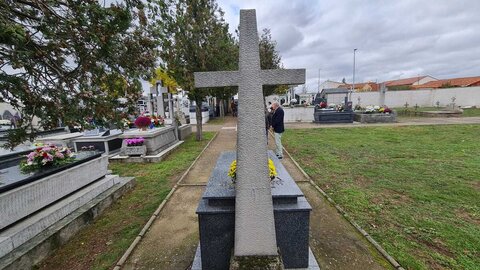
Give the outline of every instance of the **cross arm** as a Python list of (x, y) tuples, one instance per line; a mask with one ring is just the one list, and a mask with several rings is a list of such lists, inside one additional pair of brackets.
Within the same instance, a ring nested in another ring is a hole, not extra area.
[(305, 84), (305, 69), (272, 69), (270, 70), (261, 70), (262, 84), (265, 85), (284, 85)]
[(195, 88), (221, 87), (234, 86), (238, 86), (239, 82), (239, 71), (218, 71), (216, 72), (195, 72), (194, 74)]

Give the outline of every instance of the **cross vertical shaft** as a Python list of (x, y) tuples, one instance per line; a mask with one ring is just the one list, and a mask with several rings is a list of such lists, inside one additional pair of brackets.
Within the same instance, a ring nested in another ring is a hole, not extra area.
[(261, 71), (260, 67), (259, 48), (255, 10), (240, 10), (240, 53), (239, 70), (240, 74), (239, 89), (237, 152), (237, 172), (235, 222), (235, 256), (264, 255), (277, 255), (277, 250), (270, 182), (268, 177), (266, 132), (263, 98)]

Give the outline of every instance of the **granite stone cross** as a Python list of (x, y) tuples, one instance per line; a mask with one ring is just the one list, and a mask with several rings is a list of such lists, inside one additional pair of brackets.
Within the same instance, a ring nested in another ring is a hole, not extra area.
[(277, 249), (271, 189), (268, 173), (268, 163), (265, 120), (265, 107), (262, 89), (262, 85), (299, 84), (305, 83), (305, 69), (292, 69), (264, 70), (260, 69), (259, 46), (255, 10), (240, 10), (240, 44), (239, 71), (195, 72), (195, 88), (239, 86), (237, 153), (237, 172), (235, 210), (235, 230), (234, 253), (235, 257), (250, 256), (274, 256), (278, 255)]

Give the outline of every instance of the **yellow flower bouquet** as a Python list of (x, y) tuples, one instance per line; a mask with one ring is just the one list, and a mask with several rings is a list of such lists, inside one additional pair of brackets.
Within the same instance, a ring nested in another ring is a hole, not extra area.
[[(269, 175), (270, 179), (272, 180), (276, 178), (277, 176), (276, 168), (272, 159), (269, 159), (268, 161)], [(228, 176), (232, 178), (233, 182), (237, 181), (236, 180), (236, 176), (237, 164), (236, 160), (232, 160), (234, 161), (230, 164), (230, 170), (229, 168)]]

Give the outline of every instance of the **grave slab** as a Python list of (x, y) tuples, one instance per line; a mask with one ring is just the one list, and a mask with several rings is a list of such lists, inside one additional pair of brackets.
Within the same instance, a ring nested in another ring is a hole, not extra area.
[[(0, 211), (2, 214), (0, 221), (0, 230), (37, 211), (55, 202), (73, 192), (99, 179), (107, 174), (108, 157), (97, 154), (83, 160), (58, 168), (48, 171), (26, 176), (19, 172), (18, 166), (7, 168), (2, 171), (1, 179), (5, 179), (4, 183), (0, 187)], [(11, 182), (5, 182), (7, 180)]]
[(0, 232), (0, 238), (5, 238), (6, 242), (0, 242), (0, 251), (8, 251), (4, 253), (0, 253), (0, 258), (12, 250), (20, 246), (56, 222), (60, 220), (100, 194), (118, 183), (119, 177), (117, 176), (108, 175), (89, 186), (77, 191), (76, 193), (64, 199), (59, 202), (44, 209), (15, 224), (7, 229)]
[(86, 147), (93, 146), (96, 150), (100, 151), (105, 152), (105, 154), (109, 155), (113, 152), (119, 151), (121, 148), (123, 139), (119, 138), (123, 131), (117, 130), (109, 130), (107, 134), (103, 133), (99, 135), (93, 136), (85, 136), (77, 137), (72, 140), (74, 145), (75, 152), (80, 151), (82, 147)]
[(83, 133), (79, 132), (74, 132), (76, 133), (68, 133), (51, 136), (39, 138), (35, 139), (37, 143), (49, 144), (53, 144), (57, 146), (67, 147), (72, 148), (74, 147), (73, 140), (82, 136), (83, 136)]
[[(161, 152), (172, 145), (178, 142), (175, 129), (173, 126), (167, 126), (165, 127), (155, 128), (144, 131), (137, 129), (133, 130), (129, 130), (120, 135), (120, 139), (136, 138), (141, 137), (145, 139), (144, 145), (146, 145), (147, 149), (147, 156), (153, 156)], [(122, 149), (126, 147), (125, 139), (122, 144)], [(124, 156), (122, 152), (121, 152), (120, 156)]]
[[(230, 262), (231, 252), (234, 244), (235, 206), (235, 186), (228, 175), (229, 166), (236, 157), (235, 152), (223, 152), (218, 159), (197, 210), (199, 218), (200, 244), (202, 251), (202, 261), (203, 269), (228, 269)], [(286, 268), (303, 268), (308, 267), (308, 247), (309, 217), (311, 208), (301, 191), (272, 151), (269, 151), (269, 157), (273, 160), (276, 167), (279, 179), (271, 182), (276, 241)]]

